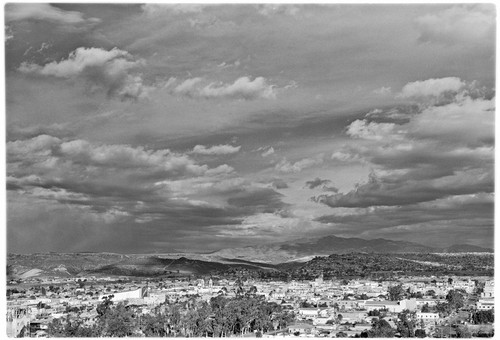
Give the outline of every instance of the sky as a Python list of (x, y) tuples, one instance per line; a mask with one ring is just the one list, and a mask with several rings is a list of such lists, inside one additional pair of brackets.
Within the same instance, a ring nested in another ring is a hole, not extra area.
[(209, 252), (223, 248), (265, 244), (330, 235), (371, 239), (379, 238), (410, 241), (437, 247), (466, 243), (486, 247), (493, 247), (494, 173), (495, 56), (496, 12), (493, 4), (330, 4), (310, 5), (258, 4), (207, 5), (169, 4), (9, 4), (5, 8), (7, 224), (7, 251), (16, 253), (100, 251), (126, 253)]

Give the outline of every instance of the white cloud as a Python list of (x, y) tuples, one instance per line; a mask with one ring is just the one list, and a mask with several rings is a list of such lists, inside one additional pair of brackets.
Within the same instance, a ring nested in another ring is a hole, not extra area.
[(495, 8), (493, 4), (472, 5), (474, 6), (457, 6), (435, 13), (425, 15), (416, 19), (416, 24), (421, 33), (419, 40), (425, 42), (433, 42), (449, 44), (461, 43), (474, 45), (481, 44), (494, 39), (495, 29)]
[(49, 155), (52, 147), (60, 144), (61, 140), (55, 137), (47, 135), (40, 135), (28, 140), (11, 141), (7, 143), (7, 153), (8, 157), (19, 157), (19, 158), (39, 156), (45, 156)]
[(149, 168), (152, 170), (160, 170), (170, 172), (184, 172), (193, 175), (199, 175), (207, 171), (209, 167), (198, 165), (186, 155), (172, 153), (168, 149), (154, 150), (147, 150), (142, 147), (133, 147), (126, 145), (95, 145), (84, 140), (74, 140), (65, 142), (60, 145), (60, 150), (63, 156), (79, 163), (106, 167), (127, 168)]
[(275, 170), (285, 173), (297, 173), (301, 171), (306, 168), (313, 167), (311, 166), (322, 164), (323, 162), (323, 155), (319, 155), (318, 157), (312, 158), (305, 158), (293, 163), (289, 162), (285, 157), (275, 166)]
[(197, 145), (193, 148), (192, 153), (206, 155), (223, 155), (237, 153), (241, 148), (241, 146), (221, 145), (212, 146), (207, 148), (206, 146), (201, 145)]
[(396, 129), (397, 124), (391, 123), (378, 123), (372, 122), (368, 123), (366, 120), (356, 120), (349, 125), (347, 129), (347, 134), (352, 137), (360, 138), (370, 140), (381, 140), (388, 137), (390, 135), (394, 135), (398, 133)]
[(95, 23), (100, 22), (100, 19), (94, 18), (85, 19), (82, 13), (75, 11), (66, 11), (48, 4), (38, 3), (26, 4), (10, 3), (5, 5), (5, 14), (6, 22), (25, 20), (29, 19), (44, 20), (62, 24), (81, 24), (87, 22)]
[(398, 96), (402, 98), (434, 97), (438, 97), (446, 93), (458, 93), (466, 84), (460, 78), (456, 77), (445, 77), (447, 78), (430, 79), (422, 81), (417, 81), (406, 84), (403, 88), (401, 92)]
[(240, 77), (232, 84), (212, 82), (206, 85), (202, 78), (197, 77), (195, 78), (187, 79), (173, 90), (174, 93), (191, 97), (196, 97), (208, 99), (222, 98), (251, 100), (260, 98), (269, 99), (274, 99), (276, 95), (274, 90), (275, 86), (268, 84), (266, 79), (262, 77), (258, 77), (251, 81), (249, 77)]
[(428, 107), (410, 121), (406, 127), (410, 135), (414, 137), (427, 138), (436, 138), (445, 141), (477, 143), (481, 143), (486, 142), (490, 143), (494, 140), (495, 102), (495, 98), (489, 99), (490, 100), (481, 98), (475, 99), (465, 96), (452, 103), (445, 105)]
[(141, 7), (145, 15), (149, 17), (155, 17), (162, 16), (166, 14), (181, 14), (200, 13), (206, 5), (198, 4), (165, 4), (150, 3), (142, 5)]
[(299, 13), (300, 9), (299, 7), (294, 5), (288, 4), (260, 4), (262, 5), (258, 5), (258, 13), (264, 16), (271, 16), (279, 14), (282, 14), (290, 16), (295, 16)]
[(391, 87), (381, 87), (374, 90), (373, 89), (373, 93), (377, 95), (384, 96), (391, 94), (392, 90), (391, 91)]
[(266, 157), (271, 155), (274, 154), (275, 151), (273, 147), (270, 147), (260, 155), (263, 157)]
[(86, 80), (93, 91), (105, 89), (109, 96), (115, 96), (122, 99), (133, 98), (135, 99), (145, 97), (151, 89), (143, 84), (142, 78), (140, 74), (132, 74), (133, 71), (144, 65), (144, 60), (135, 60), (128, 52), (115, 48), (109, 51), (99, 48), (89, 48), (81, 47), (70, 53), (67, 59), (58, 62), (54, 61), (43, 66), (31, 63), (24, 62), (19, 66), (19, 71), (24, 73), (68, 79), (72, 79), (80, 77)]

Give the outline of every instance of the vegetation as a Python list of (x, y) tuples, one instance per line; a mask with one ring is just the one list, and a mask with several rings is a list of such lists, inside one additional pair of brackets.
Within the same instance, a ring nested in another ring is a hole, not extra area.
[(150, 314), (142, 315), (140, 308), (133, 306), (127, 306), (121, 303), (114, 305), (110, 298), (105, 298), (97, 308), (98, 315), (92, 324), (83, 324), (77, 316), (53, 320), (49, 326), (48, 332), (50, 337), (121, 337), (138, 336), (163, 337), (167, 336), (198, 337), (222, 337), (242, 335), (249, 333), (261, 334), (266, 332), (285, 328), (296, 319), (294, 314), (283, 310), (277, 303), (268, 303), (262, 297), (257, 297), (254, 290), (250, 290), (235, 298), (228, 298), (221, 296), (211, 298), (210, 303), (197, 301), (193, 299), (184, 302), (166, 303), (159, 306)]
[(493, 323), (494, 321), (494, 314), (492, 310), (489, 310), (485, 311), (475, 311), (472, 315), (472, 323), (476, 324), (480, 324)]

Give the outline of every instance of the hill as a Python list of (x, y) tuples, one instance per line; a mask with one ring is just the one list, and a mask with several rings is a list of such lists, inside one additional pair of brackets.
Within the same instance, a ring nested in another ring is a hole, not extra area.
[(493, 250), (465, 244), (459, 245), (455, 245), (445, 248), (435, 248), (412, 242), (389, 240), (381, 238), (367, 240), (359, 238), (344, 238), (331, 235), (323, 237), (295, 240), (284, 242), (265, 245), (250, 246), (239, 248), (230, 248), (224, 249), (211, 253), (212, 256), (217, 256), (226, 258), (245, 259), (251, 261), (270, 263), (276, 264), (285, 262), (298, 261), (302, 258), (302, 262), (309, 260), (315, 256), (325, 256), (333, 254), (366, 253), (390, 253), (394, 254), (407, 253), (434, 253), (491, 252)]
[(67, 277), (87, 275), (106, 276), (112, 275), (125, 276), (155, 276), (173, 274), (194, 274), (201, 275), (210, 273), (244, 269), (249, 270), (276, 270), (272, 265), (230, 259), (215, 261), (207, 261), (183, 257), (177, 258), (167, 258), (158, 256), (131, 254), (127, 255), (106, 253), (75, 253), (71, 254), (59, 253), (48, 253), (46, 254), (9, 254), (7, 259), (8, 269), (8, 279), (39, 277)]

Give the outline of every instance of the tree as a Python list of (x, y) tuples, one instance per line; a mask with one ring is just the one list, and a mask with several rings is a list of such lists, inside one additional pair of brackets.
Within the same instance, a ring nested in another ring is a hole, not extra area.
[(424, 329), (419, 329), (415, 330), (415, 337), (420, 338), (424, 338), (426, 337), (426, 333)]
[(377, 320), (372, 324), (372, 328), (368, 331), (368, 337), (373, 338), (390, 338), (394, 337), (395, 331), (389, 324), (386, 320), (382, 319), (378, 320)]
[(402, 299), (404, 297), (405, 293), (404, 289), (403, 289), (401, 284), (398, 285), (389, 287), (388, 291), (389, 299), (389, 300), (394, 301), (398, 301)]
[(444, 303), (438, 302), (435, 307), (436, 311), (441, 314), (446, 315), (450, 314), (451, 310), (449, 303)]
[(457, 336), (457, 338), (471, 338), (472, 336), (472, 334), (468, 327), (464, 326), (460, 327), (458, 327), (455, 329)]
[(136, 331), (137, 323), (132, 311), (128, 308), (122, 303), (120, 303), (114, 308), (110, 309), (101, 317), (100, 322), (102, 323), (103, 329), (101, 335), (105, 337), (121, 337), (132, 336)]
[(478, 324), (493, 323), (494, 321), (494, 315), (492, 310), (489, 310), (485, 311), (477, 311), (472, 314), (472, 321), (474, 324)]
[(397, 325), (397, 329), (400, 333), (402, 337), (414, 337), (415, 335), (415, 328), (416, 324), (415, 313), (411, 313), (409, 310), (405, 310), (398, 315), (399, 320)]
[(163, 314), (158, 313), (156, 314), (147, 314), (142, 317), (141, 322), (141, 328), (143, 332), (146, 337), (162, 337), (166, 336), (166, 333), (164, 321), (165, 318)]
[(463, 292), (462, 292), (458, 290), (450, 290), (447, 295), (446, 298), (451, 309), (453, 310), (457, 310), (462, 307), (463, 307), (465, 302)]
[(430, 308), (428, 303), (427, 303), (423, 305), (421, 311), (421, 312), (426, 313), (430, 312)]

